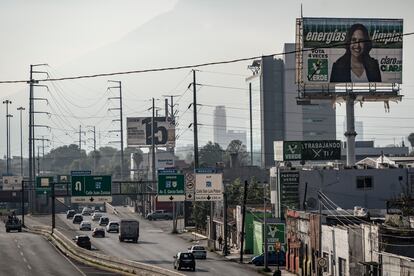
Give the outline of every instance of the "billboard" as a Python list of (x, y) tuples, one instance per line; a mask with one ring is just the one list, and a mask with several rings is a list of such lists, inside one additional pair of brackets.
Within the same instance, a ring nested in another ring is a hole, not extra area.
[(22, 186), (23, 177), (21, 176), (3, 176), (3, 190), (21, 190)]
[(342, 18), (303, 18), (302, 33), (302, 80), (304, 84), (317, 84), (315, 85), (334, 83), (402, 83), (402, 76), (403, 26), (403, 19), (364, 19)]
[(308, 160), (312, 161), (329, 160), (341, 160), (341, 141), (337, 140), (309, 140), (307, 141), (274, 141), (274, 150), (275, 154), (274, 159), (276, 161), (293, 161)]
[[(152, 128), (151, 130), (152, 122), (152, 117), (127, 117), (127, 144), (129, 147), (140, 146), (152, 146)], [(173, 147), (175, 144), (175, 122), (168, 117), (154, 117), (154, 144), (158, 146), (164, 146)]]

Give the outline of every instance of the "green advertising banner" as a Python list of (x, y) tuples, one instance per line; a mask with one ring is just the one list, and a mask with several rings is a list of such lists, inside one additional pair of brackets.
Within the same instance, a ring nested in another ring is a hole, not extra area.
[(304, 161), (308, 160), (310, 161), (333, 160), (341, 160), (341, 141), (337, 140), (312, 140), (308, 141), (275, 141), (275, 161)]
[(287, 208), (298, 210), (300, 206), (299, 191), (299, 171), (280, 171), (279, 174), (280, 191), (280, 195), (282, 214), (284, 214), (284, 210)]
[(402, 83), (402, 76), (403, 28), (403, 19), (369, 19), (347, 18), (303, 18), (302, 46), (304, 50), (303, 55), (303, 83)]

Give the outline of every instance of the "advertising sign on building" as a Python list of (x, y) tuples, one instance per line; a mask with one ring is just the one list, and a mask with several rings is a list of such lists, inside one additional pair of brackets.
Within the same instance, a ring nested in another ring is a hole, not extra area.
[(275, 155), (275, 161), (293, 161), (308, 160), (312, 161), (329, 160), (341, 160), (341, 141), (337, 140), (315, 140), (313, 141), (274, 141)]
[(280, 192), (280, 196), (282, 213), (283, 215), (286, 208), (295, 209), (299, 209), (300, 200), (299, 199), (299, 179), (300, 179), (298, 171), (280, 171), (279, 174)]
[(195, 201), (216, 201), (223, 200), (223, 188), (222, 173), (202, 173), (196, 172), (195, 183), (196, 181), (195, 192)]
[(22, 186), (23, 177), (21, 176), (3, 176), (3, 190), (21, 190)]
[[(152, 146), (152, 117), (128, 117), (127, 120), (127, 145), (131, 147), (148, 146)], [(164, 146), (173, 147), (175, 144), (175, 122), (170, 119), (172, 118), (160, 117), (154, 117), (154, 144), (158, 146)]]
[(341, 83), (402, 83), (403, 19), (369, 19), (347, 18), (303, 18), (302, 48), (303, 64), (302, 81), (306, 84)]
[(264, 233), (266, 240), (267, 238), (267, 243), (271, 251), (275, 251), (275, 247), (277, 243), (284, 245), (285, 243), (285, 224), (283, 223), (267, 223), (266, 225), (266, 229), (264, 229)]

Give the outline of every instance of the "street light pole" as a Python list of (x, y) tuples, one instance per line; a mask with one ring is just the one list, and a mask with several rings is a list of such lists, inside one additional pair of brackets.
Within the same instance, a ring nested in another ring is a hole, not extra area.
[(23, 167), (23, 159), (22, 146), (23, 148), (22, 143), (23, 145), (22, 140), (22, 111), (26, 109), (24, 107), (20, 107), (16, 109), (19, 111), (20, 111), (20, 141), (21, 153), (20, 160), (21, 170), (21, 174), (22, 178), (24, 176)]
[(3, 101), (3, 104), (6, 104), (6, 172), (8, 176), (9, 174), (9, 118), (8, 109), (8, 105), (12, 103), (10, 100), (7, 100)]
[(264, 207), (264, 212), (263, 216), (264, 224), (264, 228), (263, 232), (264, 238), (264, 271), (269, 271), (268, 262), (268, 252), (267, 233), (267, 229), (266, 210), (267, 204), (266, 199), (266, 182), (263, 182), (263, 189)]

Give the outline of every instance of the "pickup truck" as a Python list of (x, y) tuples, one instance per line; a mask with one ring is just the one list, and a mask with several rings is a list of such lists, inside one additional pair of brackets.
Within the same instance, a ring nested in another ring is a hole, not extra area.
[(6, 232), (9, 232), (13, 230), (20, 232), (22, 231), (22, 224), (20, 220), (15, 216), (9, 216), (7, 220), (6, 218), (5, 224)]
[(156, 210), (156, 211), (149, 213), (146, 218), (150, 220), (164, 219), (169, 220), (169, 219), (173, 219), (173, 217), (172, 213), (168, 212), (164, 210)]

